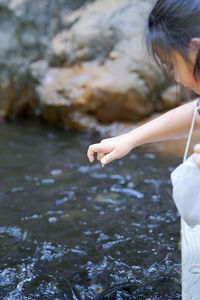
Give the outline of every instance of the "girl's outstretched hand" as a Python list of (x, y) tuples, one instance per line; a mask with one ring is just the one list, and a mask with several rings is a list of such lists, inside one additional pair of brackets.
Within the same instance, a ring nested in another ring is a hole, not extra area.
[(97, 160), (99, 160), (103, 166), (107, 164), (116, 159), (118, 159), (124, 156), (129, 152), (131, 151), (132, 147), (129, 136), (127, 133), (116, 137), (105, 139), (103, 139), (100, 143), (94, 144), (89, 146), (87, 154), (89, 161), (92, 162), (94, 161), (94, 156), (96, 152), (97, 154)]

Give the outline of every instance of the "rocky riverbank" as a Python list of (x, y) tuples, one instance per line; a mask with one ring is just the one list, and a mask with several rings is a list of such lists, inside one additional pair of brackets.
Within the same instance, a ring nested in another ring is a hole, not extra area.
[(55, 3), (49, 0), (44, 1), (18, 0), (0, 1), (0, 99), (0, 112), (2, 118), (11, 118), (35, 115), (58, 126), (103, 130), (107, 124), (113, 124), (113, 122), (124, 122), (135, 123), (156, 113), (177, 106), (180, 102), (181, 97), (176, 96), (177, 87), (172, 85), (148, 59), (145, 49), (144, 35), (145, 29), (145, 21), (154, 1), (125, 0), (112, 0), (78, 1), (67, 4), (60, 0)]

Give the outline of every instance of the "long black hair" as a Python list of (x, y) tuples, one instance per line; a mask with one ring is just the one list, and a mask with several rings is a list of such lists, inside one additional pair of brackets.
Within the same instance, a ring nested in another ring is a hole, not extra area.
[[(200, 0), (158, 0), (155, 5), (150, 14), (148, 19), (147, 28), (146, 39), (148, 52), (152, 55), (155, 61), (159, 67), (163, 68), (163, 61), (164, 63), (164, 69), (166, 69), (171, 60), (172, 55), (172, 51), (175, 50), (181, 54), (184, 59), (189, 62), (188, 54), (190, 47), (189, 47), (191, 39), (195, 37), (200, 37)], [(196, 60), (193, 72), (195, 79), (200, 79), (200, 48), (197, 53)]]

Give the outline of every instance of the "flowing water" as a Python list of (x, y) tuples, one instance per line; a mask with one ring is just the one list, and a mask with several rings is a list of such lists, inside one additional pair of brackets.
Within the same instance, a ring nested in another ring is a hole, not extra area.
[(98, 163), (90, 164), (87, 159), (86, 152), (88, 145), (99, 140), (99, 136), (56, 129), (41, 124), (24, 121), (19, 123), (0, 123), (0, 172), (1, 176), (0, 191), (1, 216), (0, 221), (0, 299), (80, 299), (84, 300), (105, 299), (181, 299), (180, 290), (180, 251), (179, 247), (180, 233), (179, 218), (171, 196), (170, 172), (180, 162), (179, 158), (171, 155), (152, 151), (150, 146), (137, 148), (123, 159), (114, 162), (104, 168)]

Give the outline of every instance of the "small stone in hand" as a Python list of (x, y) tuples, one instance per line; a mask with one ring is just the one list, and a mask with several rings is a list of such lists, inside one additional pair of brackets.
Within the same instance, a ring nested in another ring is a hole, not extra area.
[[(97, 153), (97, 160), (100, 161), (101, 161), (101, 159), (107, 154), (103, 153)], [(104, 165), (104, 164), (101, 164), (103, 169)]]

